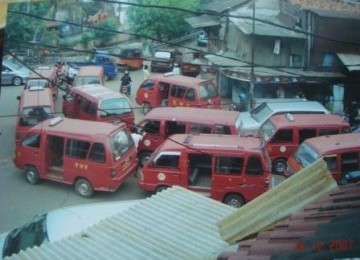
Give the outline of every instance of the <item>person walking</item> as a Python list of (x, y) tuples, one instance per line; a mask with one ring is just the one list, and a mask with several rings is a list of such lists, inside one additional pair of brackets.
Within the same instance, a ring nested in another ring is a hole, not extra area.
[(125, 71), (124, 75), (121, 77), (121, 81), (120, 92), (126, 94), (128, 96), (132, 95), (131, 94), (131, 86), (132, 80), (130, 76), (128, 71)]
[(150, 75), (149, 69), (147, 64), (146, 63), (143, 67), (143, 71), (144, 79), (145, 81)]

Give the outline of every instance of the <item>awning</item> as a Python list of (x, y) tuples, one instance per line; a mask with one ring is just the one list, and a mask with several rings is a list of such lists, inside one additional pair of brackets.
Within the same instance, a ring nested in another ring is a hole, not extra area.
[(350, 72), (353, 71), (359, 71), (360, 69), (360, 54), (353, 54), (337, 53), (337, 55), (342, 62), (347, 68)]
[(198, 16), (190, 17), (185, 19), (191, 26), (193, 28), (202, 28), (207, 27), (220, 25), (220, 21), (219, 17), (215, 16), (207, 15), (200, 15), (202, 16)]

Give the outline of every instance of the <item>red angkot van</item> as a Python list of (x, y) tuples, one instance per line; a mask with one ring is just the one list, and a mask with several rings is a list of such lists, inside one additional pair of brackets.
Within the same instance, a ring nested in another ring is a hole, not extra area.
[(24, 89), (21, 94), (21, 95), (16, 98), (19, 100), (18, 112), (18, 116), (16, 120), (15, 133), (15, 138), (17, 142), (25, 135), (30, 128), (43, 121), (49, 118), (53, 118), (55, 115), (55, 108), (52, 91), (50, 88), (36, 87), (31, 87), (28, 89)]
[(57, 117), (46, 120), (30, 129), (24, 138), (16, 145), (15, 154), (13, 161), (17, 168), (22, 169), (27, 181), (31, 184), (36, 184), (42, 179), (53, 181), (75, 186), (76, 193), (84, 197), (91, 197), (94, 191), (116, 191), (124, 181), (135, 173), (138, 161), (135, 146), (129, 131), (125, 128), (124, 124), (107, 123)]
[(360, 133), (346, 133), (348, 134), (329, 135), (318, 137), (310, 138), (304, 141), (293, 154), (289, 158), (287, 162), (286, 176), (292, 175), (311, 164), (322, 157), (327, 164), (328, 169), (332, 174), (335, 180), (340, 183), (343, 177), (350, 172), (360, 170)]
[(54, 67), (49, 67), (45, 66), (43, 67), (39, 67), (34, 70), (36, 71), (31, 72), (30, 76), (23, 89), (38, 88), (36, 87), (49, 88), (51, 91), (54, 99), (56, 99), (58, 95), (57, 79), (56, 68)]
[(133, 127), (135, 118), (131, 103), (128, 97), (118, 92), (104, 86), (96, 84), (91, 84), (89, 85), (84, 85), (71, 88), (67, 94), (63, 96), (63, 100), (62, 109), (65, 116), (71, 118), (104, 122), (111, 122), (120, 121), (125, 122), (128, 128)]
[(180, 106), (208, 108), (214, 108), (218, 109), (221, 108), (221, 99), (217, 89), (212, 80), (208, 79), (203, 79), (179, 75), (168, 75), (164, 74), (160, 75), (151, 76), (140, 85), (137, 91), (135, 99), (137, 104), (142, 106), (144, 114), (145, 114), (155, 107), (164, 106)]
[(349, 123), (347, 122), (340, 116), (332, 114), (293, 114), (288, 113), (284, 114), (280, 114), (272, 116), (264, 122), (259, 131), (262, 139), (265, 145), (272, 162), (272, 172), (278, 174), (284, 174), (287, 159), (291, 156), (302, 142), (307, 139), (318, 136), (344, 133), (348, 133), (351, 131)]
[(265, 192), (270, 188), (270, 162), (265, 148), (261, 146), (260, 138), (250, 137), (243, 138), (235, 135), (215, 135), (203, 134), (197, 135), (185, 134), (171, 135), (152, 155), (143, 168), (138, 177), (138, 184), (140, 188), (149, 191), (159, 191), (174, 185), (178, 185), (193, 191), (201, 193), (229, 205), (236, 207), (240, 207)]

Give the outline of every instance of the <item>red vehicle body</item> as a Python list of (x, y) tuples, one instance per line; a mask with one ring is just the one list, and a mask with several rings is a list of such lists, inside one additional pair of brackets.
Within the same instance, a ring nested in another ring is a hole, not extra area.
[(141, 165), (144, 165), (152, 153), (165, 139), (174, 134), (194, 134), (198, 133), (213, 134), (226, 134), (239, 135), (238, 129), (240, 125), (239, 113), (235, 111), (231, 111), (218, 109), (211, 109), (188, 107), (158, 107), (151, 110), (138, 124), (145, 133), (142, 139), (139, 143), (138, 152)]
[(270, 161), (264, 147), (261, 147), (261, 143), (259, 138), (251, 137), (242, 138), (234, 135), (212, 135), (204, 134), (196, 135), (178, 134), (170, 137), (155, 151), (149, 160), (142, 169), (138, 179), (138, 184), (140, 188), (149, 191), (158, 191), (170, 186), (177, 185), (181, 186), (193, 191), (201, 193), (224, 203), (235, 207), (239, 207), (267, 191), (270, 187)]
[(63, 97), (62, 109), (65, 116), (71, 118), (104, 122), (111, 122), (120, 121), (125, 122), (128, 128), (132, 127), (134, 124), (134, 115), (129, 98), (123, 94), (101, 85), (93, 84), (95, 85), (85, 85), (74, 87)]
[(17, 97), (19, 101), (18, 114), (19, 115), (16, 120), (15, 135), (16, 143), (27, 133), (30, 128), (43, 121), (47, 119), (55, 116), (55, 107), (53, 99), (52, 91), (50, 88), (36, 87), (32, 87), (29, 89), (24, 89), (21, 95)]
[(164, 75), (151, 76), (142, 83), (137, 91), (135, 99), (138, 105), (142, 105), (144, 114), (151, 110), (152, 108), (162, 106), (177, 106), (209, 108), (221, 108), (221, 98), (212, 80), (195, 78), (181, 75)]
[(23, 170), (27, 181), (31, 184), (36, 184), (41, 179), (45, 179), (70, 185), (75, 185), (76, 192), (82, 196), (89, 197), (92, 195), (94, 190), (99, 191), (116, 191), (119, 187), (127, 178), (135, 173), (138, 161), (136, 153), (136, 149), (132, 138), (129, 132), (125, 129), (123, 124), (114, 124), (56, 117), (52, 119), (46, 120), (30, 129), (25, 137), (16, 146), (15, 155), (13, 160), (16, 167)]
[(72, 87), (83, 85), (95, 84), (104, 85), (105, 83), (105, 79), (104, 70), (102, 66), (82, 66), (84, 67), (80, 67), (79, 71), (76, 76), (72, 85)]
[(351, 131), (349, 123), (347, 122), (340, 116), (332, 114), (292, 114), (288, 113), (286, 114), (282, 114), (271, 116), (260, 128), (259, 132), (268, 152), (272, 162), (272, 172), (279, 174), (283, 174), (286, 168), (286, 161), (295, 151), (302, 142), (308, 138), (324, 135), (328, 135), (344, 133), (348, 133)]
[(342, 134), (326, 136), (316, 137), (305, 140), (293, 154), (289, 158), (287, 162), (286, 176), (292, 175), (311, 164), (322, 157), (327, 164), (329, 170), (337, 182), (341, 181), (344, 175), (352, 171), (356, 171), (360, 170), (360, 133), (348, 133), (346, 134)]
[(35, 71), (31, 72), (30, 76), (24, 87), (24, 89), (29, 89), (33, 87), (38, 87), (49, 88), (51, 91), (54, 98), (55, 99), (57, 98), (58, 94), (57, 79), (57, 75), (56, 68), (54, 67), (40, 67), (35, 69)]

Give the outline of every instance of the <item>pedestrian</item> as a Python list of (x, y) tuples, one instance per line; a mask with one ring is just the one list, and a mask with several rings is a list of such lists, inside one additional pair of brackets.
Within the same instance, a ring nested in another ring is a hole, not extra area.
[(145, 81), (150, 75), (149, 69), (147, 64), (146, 63), (143, 67), (143, 71), (144, 79)]
[(133, 139), (136, 149), (138, 148), (139, 141), (140, 142), (143, 138), (143, 137), (145, 134), (145, 132), (139, 133), (138, 129), (136, 129), (138, 128), (134, 126), (132, 127), (131, 128), (131, 135)]
[(121, 81), (120, 92), (125, 94), (129, 96), (131, 95), (131, 86), (132, 80), (130, 76), (128, 71), (125, 71), (124, 75), (121, 77)]
[(180, 69), (178, 64), (176, 63), (175, 62), (174, 67), (172, 71), (173, 74), (176, 75), (180, 75)]

